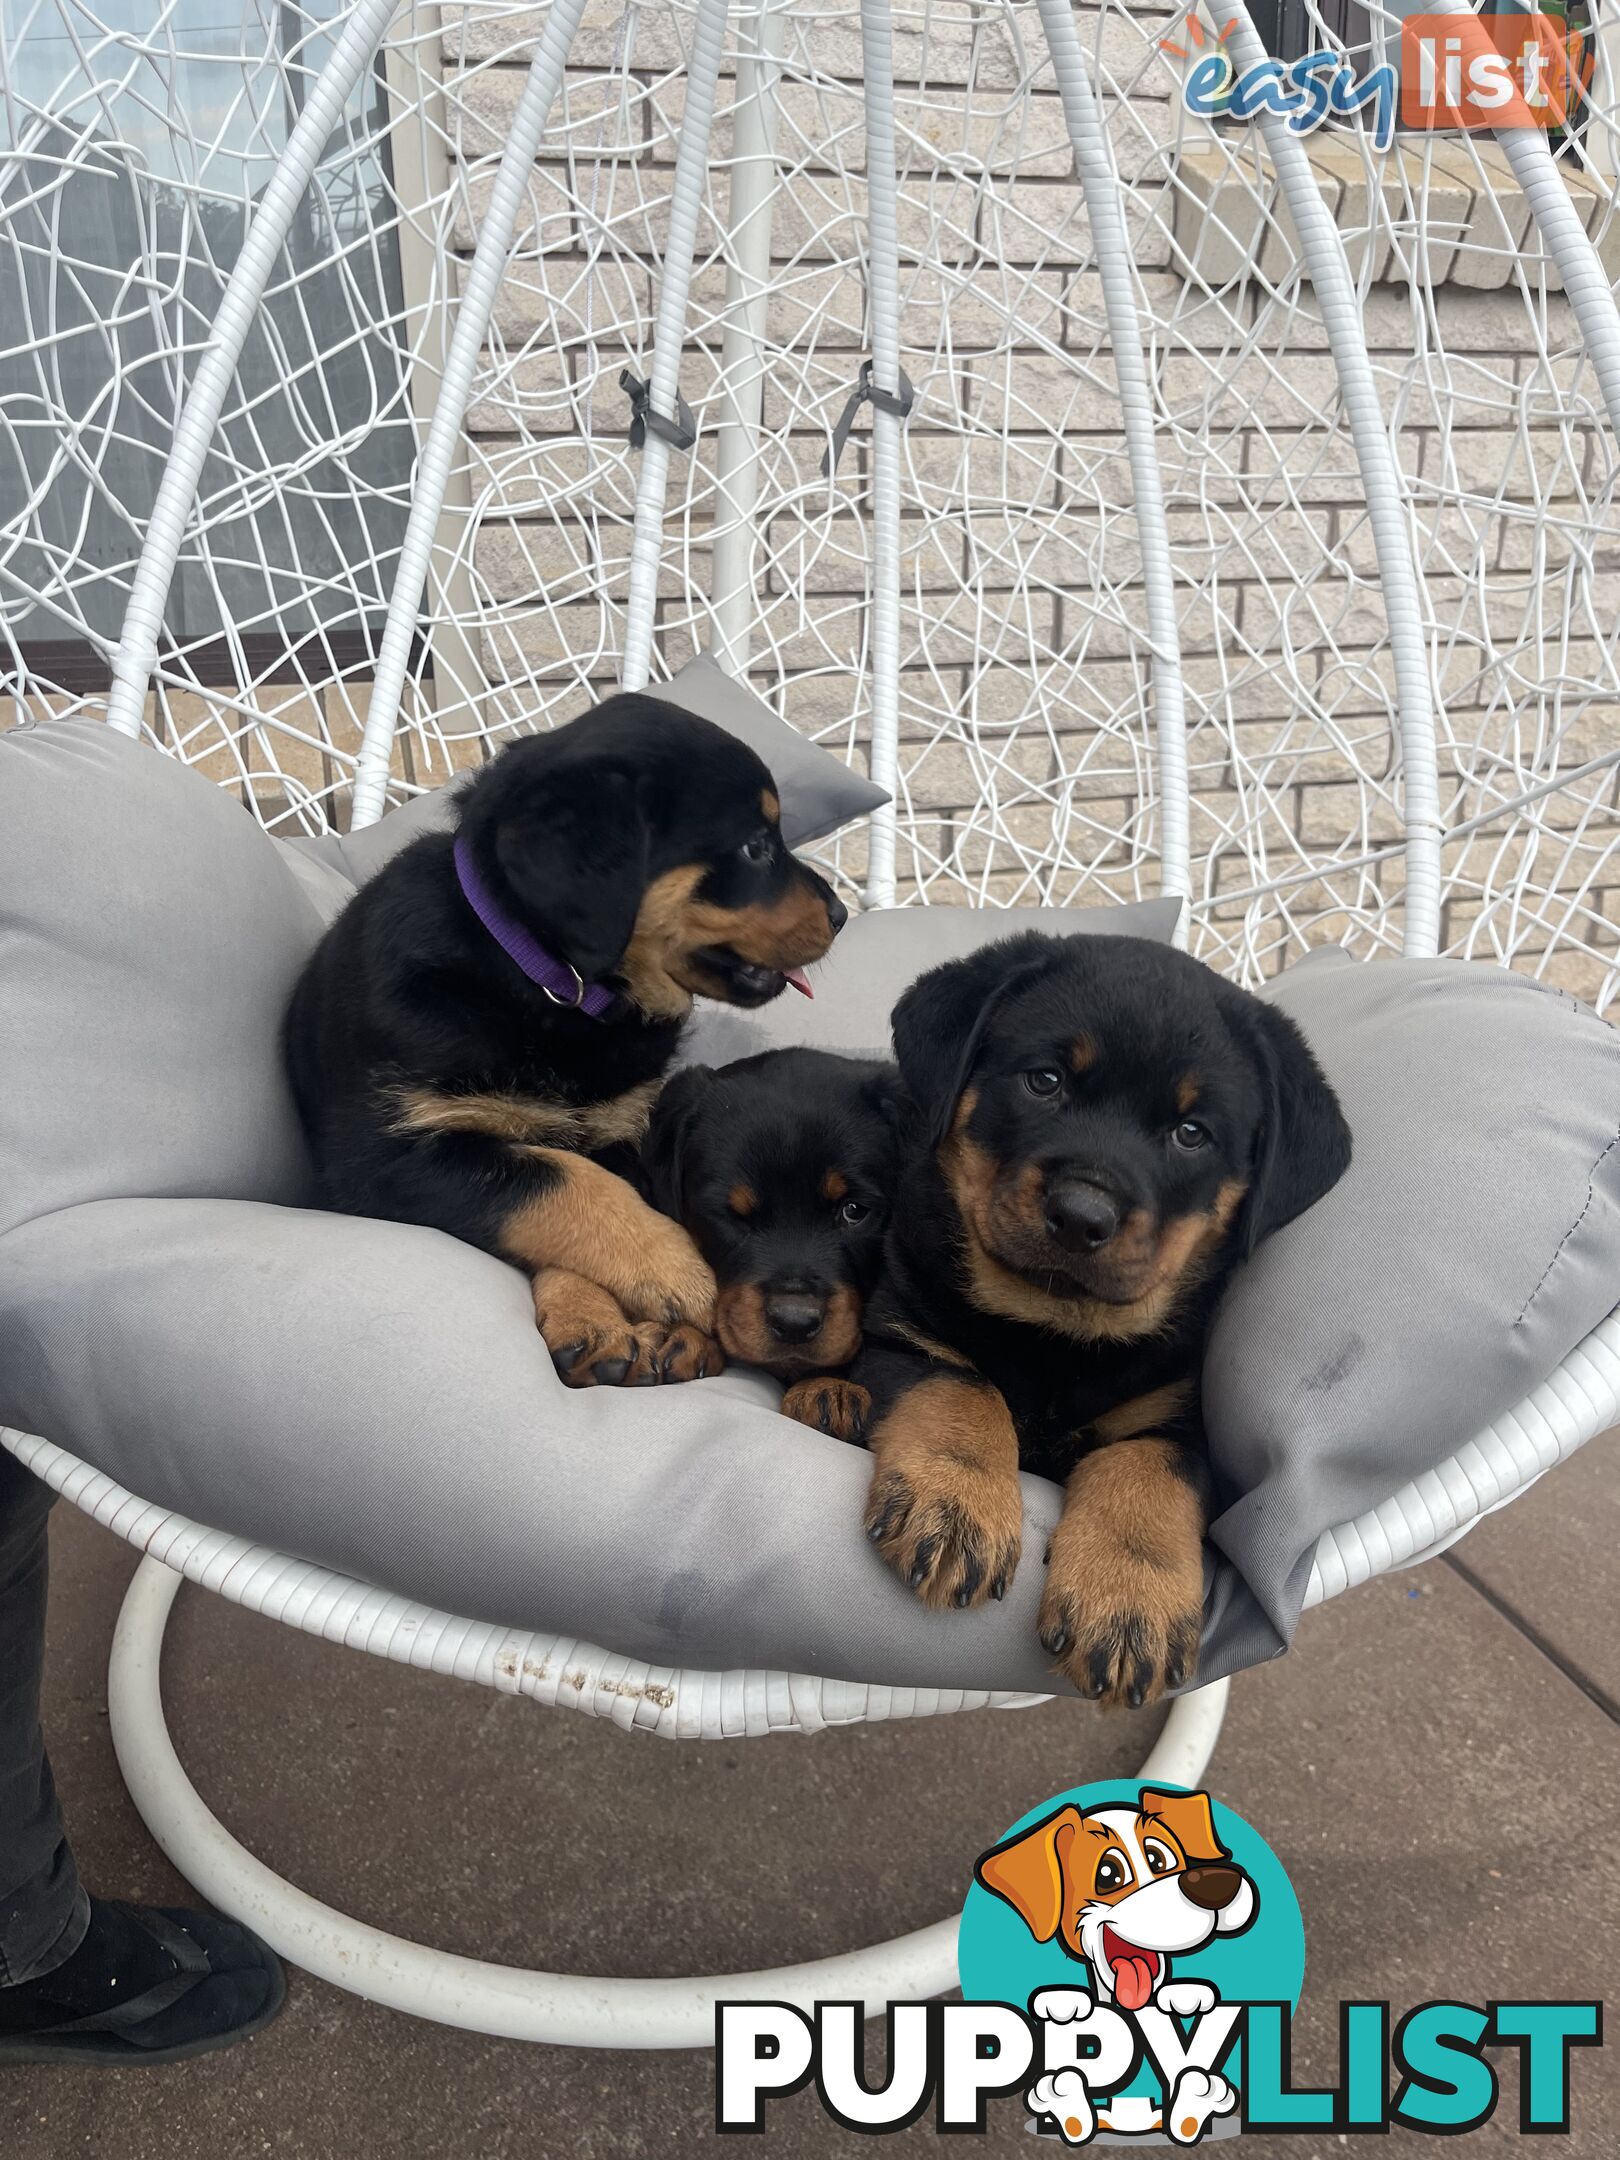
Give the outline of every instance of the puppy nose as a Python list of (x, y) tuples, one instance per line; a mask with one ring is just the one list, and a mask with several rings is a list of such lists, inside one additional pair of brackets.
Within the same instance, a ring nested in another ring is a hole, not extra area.
[(1238, 1894), (1242, 1879), (1238, 1868), (1222, 1865), (1205, 1865), (1186, 1869), (1181, 1876), (1181, 1886), (1185, 1895), (1197, 1906), (1205, 1910), (1218, 1912), (1228, 1906)]
[(809, 1342), (820, 1332), (825, 1316), (824, 1300), (808, 1289), (796, 1287), (766, 1291), (763, 1302), (766, 1321), (772, 1336), (779, 1344), (796, 1346)]
[(1122, 1212), (1119, 1201), (1102, 1187), (1087, 1181), (1066, 1179), (1049, 1187), (1045, 1199), (1045, 1221), (1053, 1237), (1067, 1249), (1095, 1250), (1106, 1244), (1118, 1230)]
[(835, 894), (829, 891), (827, 897), (826, 906), (830, 929), (834, 935), (838, 934), (848, 921), (848, 909)]

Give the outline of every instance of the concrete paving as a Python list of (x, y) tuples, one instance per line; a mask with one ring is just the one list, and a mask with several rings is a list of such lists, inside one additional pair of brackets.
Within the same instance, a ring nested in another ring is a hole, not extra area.
[[(165, 1687), (178, 1748), (207, 1800), (256, 1853), (321, 1897), (391, 1929), (496, 1960), (611, 1973), (672, 1973), (778, 1964), (920, 1926), (959, 1906), (973, 1856), (1016, 1815), (1065, 1785), (1134, 1768), (1157, 1723), (1067, 1705), (743, 1746), (676, 1747), (336, 1651), (188, 1590), (171, 1631)], [(1238, 1682), (1209, 1785), (1267, 1836), (1292, 1874), (1306, 1917), (1309, 1969), (1295, 2037), (1295, 2077), (1332, 2079), (1338, 2000), (1612, 1995), (1620, 1968), (1620, 1436), (1609, 1436), (1426, 1570), (1381, 1581), (1307, 1620), (1291, 1656)], [(0, 2079), (0, 2153), (7, 2160), (249, 2160), (447, 2160), (683, 2154), (712, 2141), (712, 2061), (708, 2054), (619, 2056), (525, 2047), (432, 2028), (296, 1975), (283, 2019), (255, 2044), (165, 2071), (15, 2073)], [(84, 1873), (103, 1891), (174, 1902), (185, 1894), (122, 1794), (103, 1704), (107, 1645), (132, 1555), (69, 1510), (56, 1514), (48, 1730)], [(936, 2148), (926, 2125), (874, 2145), (831, 2124), (803, 2094), (771, 2113), (762, 2150), (782, 2160)], [(1612, 2048), (1576, 2058), (1573, 2133), (1551, 2149), (1590, 2160), (1620, 2153), (1620, 2062)], [(1498, 2117), (1459, 2149), (1470, 2156), (1520, 2151), (1514, 2066), (1506, 2063)], [(1257, 2160), (1328, 2160), (1357, 2146), (1335, 2135), (1244, 2141)], [(1005, 2102), (975, 2149), (1000, 2160), (1030, 2153), (1020, 2108)], [(1430, 2141), (1397, 2131), (1369, 2152), (1433, 2155)]]

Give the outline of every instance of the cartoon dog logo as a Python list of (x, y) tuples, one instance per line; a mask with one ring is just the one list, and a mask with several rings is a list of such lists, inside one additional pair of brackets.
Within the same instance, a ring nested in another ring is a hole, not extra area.
[(1169, 1981), (1171, 1958), (1200, 1949), (1216, 1937), (1240, 1934), (1252, 1924), (1259, 1907), (1254, 1883), (1219, 1842), (1206, 1792), (1178, 1793), (1142, 1787), (1137, 1808), (1109, 1804), (1084, 1813), (1071, 1803), (983, 1855), (975, 1867), (978, 1882), (1015, 1909), (1039, 1944), (1058, 1939), (1070, 1957), (1086, 1961), (1097, 1998), (1134, 2014), (1154, 2002)]

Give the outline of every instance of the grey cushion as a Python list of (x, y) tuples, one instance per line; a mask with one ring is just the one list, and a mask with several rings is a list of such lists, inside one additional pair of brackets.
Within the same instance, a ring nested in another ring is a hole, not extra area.
[[(838, 758), (802, 736), (743, 684), (727, 676), (706, 653), (691, 660), (668, 683), (649, 686), (652, 693), (713, 722), (749, 745), (770, 768), (780, 793), (782, 833), (790, 846), (799, 847), (820, 839), (887, 802), (888, 794)], [(295, 839), (287, 844), (305, 858), (342, 870), (352, 882), (363, 882), (392, 854), (423, 832), (446, 829), (453, 821), (455, 796), (469, 776), (462, 776), (397, 808), (377, 824), (352, 834)]]
[[(474, 1617), (564, 1632), (662, 1663), (769, 1666), (902, 1684), (1039, 1689), (1048, 1679), (1033, 1633), (1042, 1541), (1060, 1506), (1055, 1487), (1026, 1479), (1026, 1560), (1004, 1604), (970, 1616), (928, 1614), (896, 1584), (859, 1535), (865, 1456), (780, 1420), (771, 1383), (745, 1373), (654, 1394), (564, 1391), (534, 1334), (526, 1288), (514, 1271), (435, 1233), (300, 1211), (302, 1160), (274, 1049), (281, 1004), (335, 897), (339, 861), (290, 863), (237, 806), (179, 767), (88, 722), (0, 735), (0, 1013), (0, 1123), (0, 1421), (43, 1432), (153, 1502)], [(1269, 1654), (1290, 1631), (1316, 1530), (1374, 1502), (1522, 1396), (1612, 1304), (1620, 1269), (1620, 1052), (1609, 1030), (1577, 1007), (1489, 969), (1328, 958), (1294, 971), (1277, 990), (1317, 1044), (1358, 1128), (1357, 1167), (1335, 1195), (1268, 1247), (1222, 1310), (1210, 1364), (1210, 1410), (1221, 1467), (1242, 1492), (1214, 1526), (1206, 1675)], [(779, 1002), (770, 1018), (875, 1045), (891, 991), (927, 963), (1013, 926), (1008, 916), (935, 910), (852, 925), (812, 1004)], [(1174, 910), (1150, 903), (1060, 920), (1166, 936)], [(379, 850), (421, 811), (415, 804), (375, 829)]]
[(1110, 933), (1170, 942), (1181, 910), (1179, 900), (1155, 899), (1109, 907), (1002, 910), (955, 908), (879, 908), (852, 919), (825, 960), (813, 970), (814, 1000), (786, 996), (748, 1016), (727, 1008), (706, 1009), (686, 1053), (713, 1062), (795, 1044), (860, 1054), (891, 1056), (890, 1014), (900, 995), (925, 969), (962, 956), (1017, 930), (1031, 929), (1057, 935)]
[(1535, 1388), (1620, 1300), (1620, 1035), (1571, 997), (1491, 966), (1439, 960), (1382, 960), (1366, 966), (1330, 949), (1289, 970), (1268, 994), (1301, 1025), (1339, 1092), (1354, 1134), (1354, 1164), (1334, 1192), (1263, 1247), (1225, 1296), (1205, 1362), (1205, 1408), (1218, 1467), (1234, 1498), (1211, 1529), (1221, 1569), (1202, 1671), (1206, 1678), (1276, 1653), (1293, 1635), (1317, 1538), (1443, 1460)]
[(278, 1063), (278, 1019), (322, 921), (310, 896), (289, 874), (282, 852), (231, 797), (193, 772), (89, 719), (28, 725), (0, 733), (0, 1228), (92, 1198), (197, 1195), (296, 1202), (308, 1182), (303, 1146)]

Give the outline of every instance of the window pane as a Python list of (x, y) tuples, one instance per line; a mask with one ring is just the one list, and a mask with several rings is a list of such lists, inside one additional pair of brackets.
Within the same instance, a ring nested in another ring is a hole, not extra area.
[[(180, 402), (258, 201), (329, 46), (343, 0), (0, 0), (0, 486), (0, 630), (13, 647), (76, 639), (89, 651), (116, 643), (133, 563), (164, 467)], [(398, 329), (402, 306), (398, 249), (389, 196), (382, 81), (366, 75), (324, 154), (250, 336), (202, 481), (205, 528), (189, 537), (166, 614), (170, 637), (190, 649), (225, 641), (209, 672), (232, 675), (231, 652), (341, 634), (346, 647), (377, 625), (403, 527), (413, 446)]]

